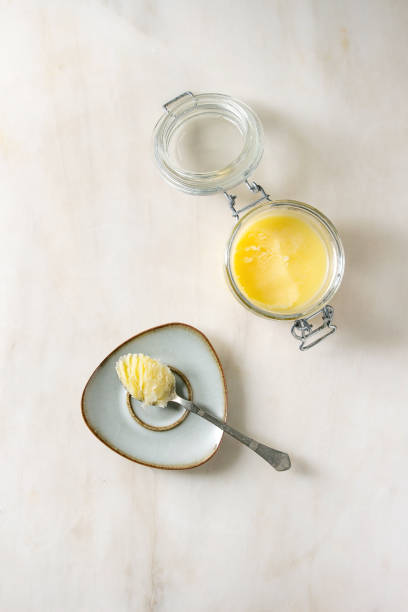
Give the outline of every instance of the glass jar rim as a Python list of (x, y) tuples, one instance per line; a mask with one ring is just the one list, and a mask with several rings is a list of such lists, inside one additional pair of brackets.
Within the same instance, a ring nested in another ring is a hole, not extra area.
[[(154, 128), (153, 142), (155, 159), (160, 172), (167, 181), (180, 190), (197, 195), (208, 195), (230, 189), (245, 181), (258, 165), (262, 157), (263, 151), (263, 131), (261, 123), (255, 112), (244, 103), (230, 96), (217, 93), (206, 93), (194, 95), (190, 92), (186, 92), (164, 106), (166, 111), (161, 117)], [(227, 119), (239, 130), (243, 138), (243, 146), (237, 157), (231, 160), (227, 166), (206, 172), (196, 172), (178, 167), (171, 159), (169, 152), (170, 141), (176, 129), (190, 119), (195, 118), (206, 113), (215, 114), (219, 117)]]
[[(337, 291), (341, 283), (344, 274), (345, 260), (344, 249), (339, 235), (333, 223), (319, 210), (306, 203), (294, 200), (269, 200), (263, 203), (258, 204), (241, 217), (234, 227), (227, 244), (225, 255), (225, 270), (228, 282), (233, 294), (237, 298), (240, 303), (253, 312), (264, 317), (277, 320), (290, 320), (301, 319), (311, 315), (317, 312), (330, 301)], [(235, 281), (232, 270), (231, 259), (233, 245), (236, 237), (244, 221), (260, 211), (274, 208), (278, 208), (288, 206), (293, 209), (297, 209), (314, 217), (327, 231), (335, 248), (337, 259), (337, 267), (331, 283), (323, 295), (317, 301), (306, 308), (303, 312), (291, 313), (273, 312), (262, 308), (247, 298), (242, 292)]]

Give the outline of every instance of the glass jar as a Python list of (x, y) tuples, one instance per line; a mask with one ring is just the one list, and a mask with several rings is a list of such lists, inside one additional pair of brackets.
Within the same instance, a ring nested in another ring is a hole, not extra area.
[[(191, 92), (184, 92), (164, 105), (165, 112), (154, 128), (154, 155), (160, 172), (169, 183), (181, 190), (196, 195), (206, 195), (222, 192), (226, 197), (236, 223), (227, 244), (225, 256), (225, 270), (228, 283), (234, 295), (242, 305), (258, 315), (277, 320), (296, 320), (292, 326), (292, 335), (300, 341), (300, 349), (305, 350), (312, 347), (336, 330), (333, 320), (333, 308), (328, 304), (340, 286), (344, 271), (344, 251), (337, 231), (329, 219), (318, 210), (304, 203), (290, 200), (272, 200), (263, 188), (248, 178), (261, 160), (263, 149), (263, 131), (259, 118), (247, 105), (229, 96), (213, 93), (195, 95)], [(318, 292), (300, 308), (279, 310), (265, 307), (248, 298), (240, 288), (234, 273), (232, 262), (235, 246), (243, 232), (255, 221), (264, 215), (288, 214), (302, 220), (317, 233), (327, 253), (327, 269), (326, 276)], [(236, 197), (227, 191), (242, 183), (257, 196), (256, 200), (237, 210)], [(322, 323), (315, 328), (309, 320), (321, 313)]]
[[(269, 318), (281, 320), (292, 320), (306, 317), (320, 310), (329, 302), (336, 292), (342, 280), (344, 269), (344, 253), (340, 238), (336, 229), (329, 219), (316, 209), (307, 204), (291, 200), (269, 201), (269, 200), (250, 209), (236, 224), (228, 241), (225, 256), (225, 269), (228, 282), (231, 289), (236, 298), (246, 307), (256, 314)], [(243, 231), (258, 219), (266, 215), (279, 214), (288, 213), (305, 221), (319, 236), (325, 247), (328, 262), (326, 277), (318, 292), (307, 302), (302, 305), (301, 311), (284, 309), (284, 311), (263, 308), (247, 298), (240, 288), (233, 272), (232, 257), (236, 243)]]

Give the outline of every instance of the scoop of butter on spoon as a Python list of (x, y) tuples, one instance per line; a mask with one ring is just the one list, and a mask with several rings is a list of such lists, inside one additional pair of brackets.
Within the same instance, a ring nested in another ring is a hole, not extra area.
[(192, 402), (177, 395), (175, 378), (169, 367), (150, 357), (142, 354), (129, 354), (121, 356), (116, 365), (116, 371), (120, 381), (130, 395), (145, 405), (156, 405), (165, 407), (169, 401), (177, 403), (189, 411), (207, 420), (250, 448), (264, 459), (278, 471), (288, 470), (291, 466), (290, 458), (287, 454), (269, 447), (243, 434), (222, 421), (201, 407), (197, 406)]

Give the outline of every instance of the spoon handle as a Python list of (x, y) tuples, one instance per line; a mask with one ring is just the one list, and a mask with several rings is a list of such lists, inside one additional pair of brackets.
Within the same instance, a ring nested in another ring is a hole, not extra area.
[(176, 401), (184, 406), (189, 411), (200, 416), (218, 427), (248, 447), (264, 459), (278, 471), (283, 471), (288, 470), (291, 466), (291, 462), (288, 454), (282, 452), (269, 447), (249, 437), (230, 426), (202, 408), (183, 398), (177, 397)]

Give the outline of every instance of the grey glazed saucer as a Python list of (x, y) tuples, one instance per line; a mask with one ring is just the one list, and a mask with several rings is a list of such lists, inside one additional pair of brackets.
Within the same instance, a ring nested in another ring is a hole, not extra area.
[(181, 407), (145, 407), (129, 396), (119, 381), (114, 366), (121, 355), (128, 353), (144, 353), (169, 365), (175, 374), (178, 392), (188, 399), (193, 399), (195, 403), (202, 406), (224, 421), (227, 415), (227, 393), (222, 367), (213, 348), (205, 336), (194, 327), (181, 323), (169, 323), (143, 332), (126, 341), (106, 357), (91, 376), (84, 389), (81, 402), (83, 419), (96, 437), (114, 451), (135, 462), (153, 467), (167, 469), (182, 469), (193, 468), (206, 462), (216, 453), (222, 438), (222, 431), (195, 415), (186, 413)]

